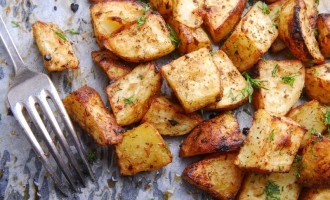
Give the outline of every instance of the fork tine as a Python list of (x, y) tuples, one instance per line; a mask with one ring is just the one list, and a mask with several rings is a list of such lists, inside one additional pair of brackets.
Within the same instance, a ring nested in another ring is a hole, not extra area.
[(66, 139), (49, 105), (47, 100), (47, 96), (48, 96), (47, 92), (43, 90), (37, 98), (38, 103), (41, 108), (46, 115), (47, 119), (51, 123), (52, 127), (55, 131), (56, 136), (58, 137), (61, 145), (69, 159), (75, 170), (78, 174), (81, 182), (84, 186), (85, 187), (86, 186), (79, 166), (74, 156)]
[(75, 131), (72, 123), (65, 109), (61, 99), (60, 98), (54, 87), (52, 87), (51, 90), (48, 95), (49, 95), (51, 99), (54, 103), (56, 107), (59, 112), (62, 119), (68, 131), (69, 135), (71, 135), (74, 141), (75, 146), (84, 164), (87, 168), (89, 174), (93, 182), (94, 180), (95, 182), (95, 177), (93, 172), (83, 152), (81, 143)]
[(52, 166), (49, 161), (49, 160), (46, 156), (46, 155), (35, 136), (31, 129), (22, 112), (23, 108), (22, 104), (17, 103), (14, 107), (13, 112), (15, 116), (18, 120), (17, 120), (23, 129), (26, 134), (25, 134), (35, 152), (42, 163), (60, 191), (66, 196), (68, 196), (68, 191), (64, 189), (66, 188), (64, 184), (62, 182), (59, 176), (56, 175), (56, 171)]
[(70, 185), (75, 192), (78, 192), (78, 189), (73, 182), (74, 179), (70, 171), (67, 166), (66, 166), (57, 149), (55, 145), (40, 116), (35, 106), (36, 102), (34, 98), (29, 96), (26, 108), (32, 120), (39, 132), (41, 132), (50, 151), (58, 165), (68, 181)]

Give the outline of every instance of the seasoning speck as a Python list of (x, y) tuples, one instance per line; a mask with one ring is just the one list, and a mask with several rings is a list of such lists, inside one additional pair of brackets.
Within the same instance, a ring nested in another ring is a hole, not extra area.
[(57, 6), (55, 6), (53, 8), (55, 12), (57, 10)]
[(79, 7), (79, 5), (74, 3), (72, 3), (70, 7), (71, 9), (74, 13), (78, 11)]
[(47, 54), (44, 55), (44, 60), (46, 61), (50, 61), (52, 59), (51, 55)]

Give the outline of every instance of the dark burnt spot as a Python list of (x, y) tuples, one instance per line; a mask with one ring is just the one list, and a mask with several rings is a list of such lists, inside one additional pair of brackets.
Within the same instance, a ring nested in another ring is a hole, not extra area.
[(243, 135), (247, 136), (250, 128), (245, 127), (244, 129), (243, 127), (243, 132), (242, 130)]
[(203, 138), (201, 141), (201, 143), (207, 143), (208, 141), (208, 139), (207, 138)]
[(131, 170), (129, 171), (133, 170), (133, 166), (131, 164), (128, 166), (128, 170)]
[(230, 146), (224, 143), (223, 144), (219, 144), (221, 145), (217, 147), (216, 151), (219, 152), (225, 152), (230, 150), (231, 149)]
[(177, 121), (173, 120), (168, 120), (169, 122), (172, 126), (175, 126), (179, 123)]

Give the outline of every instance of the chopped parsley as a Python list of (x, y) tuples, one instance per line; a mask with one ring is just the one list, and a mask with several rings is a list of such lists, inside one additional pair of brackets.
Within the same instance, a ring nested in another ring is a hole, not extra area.
[(20, 24), (18, 22), (12, 21), (11, 22), (13, 26), (13, 27), (18, 28), (20, 27)]
[(242, 94), (243, 98), (247, 95), (249, 99), (249, 103), (253, 102), (252, 101), (252, 95), (254, 90), (253, 87), (257, 88), (261, 89), (260, 88), (268, 90), (269, 89), (264, 86), (260, 84), (263, 82), (266, 82), (266, 80), (261, 80), (252, 78), (248, 73), (244, 72), (242, 75), (246, 78), (247, 84), (247, 86), (242, 90)]
[(270, 141), (273, 141), (274, 140), (274, 136), (275, 136), (274, 130), (272, 130), (269, 137)]
[(62, 40), (67, 41), (67, 39), (65, 35), (61, 32), (54, 30), (53, 30), (56, 35), (62, 39)]
[(143, 2), (141, 3), (143, 7), (141, 10), (144, 14), (148, 11), (151, 9), (149, 8), (151, 8), (149, 3), (145, 3)]
[(316, 133), (316, 129), (315, 128), (311, 128), (310, 134), (313, 135)]
[(302, 161), (302, 156), (298, 154), (297, 154), (294, 159), (293, 161), (295, 164), (295, 166), (297, 170), (295, 173), (296, 176), (299, 177), (300, 177), (300, 174), (303, 168)]
[(292, 87), (294, 83), (296, 78), (298, 75), (287, 75), (289, 76), (285, 76), (281, 77), (283, 83), (290, 85)]
[(260, 5), (258, 5), (258, 8), (261, 9), (263, 13), (268, 15), (269, 13), (270, 15), (270, 11), (266, 3), (260, 3)]
[(211, 56), (214, 56), (215, 55), (217, 51), (215, 50), (216, 51), (212, 51), (210, 52)]
[(145, 24), (146, 20), (146, 17), (144, 16), (140, 16), (142, 17), (138, 17), (137, 20), (138, 26), (143, 26), (141, 25)]
[(280, 188), (277, 184), (272, 181), (268, 181), (266, 186), (264, 190), (264, 191), (266, 195), (266, 200), (280, 200), (279, 196), (280, 194)]
[(178, 47), (179, 46), (181, 42), (179, 38), (178, 38), (176, 33), (173, 29), (169, 24), (166, 24), (166, 26), (170, 33), (170, 38), (173, 45), (175, 45), (175, 47)]
[(141, 81), (142, 80), (144, 79), (144, 76), (140, 74), (138, 77)]
[(87, 156), (87, 159), (89, 163), (92, 163), (96, 161), (97, 155), (96, 157), (96, 152), (94, 151), (90, 151)]
[(135, 97), (133, 95), (128, 98), (125, 98), (124, 101), (125, 105), (128, 105), (135, 104), (137, 100), (133, 98)]
[(275, 64), (272, 71), (272, 77), (276, 77), (275, 76), (277, 72), (278, 66), (278, 64)]
[(319, 29), (316, 28), (312, 29), (315, 36), (317, 38), (319, 34), (318, 31), (318, 30)]
[(68, 32), (73, 35), (77, 35), (81, 33), (80, 32), (73, 29), (69, 29), (65, 31)]
[(330, 132), (330, 110), (329, 108), (326, 112), (325, 117), (325, 124), (328, 125), (328, 132)]

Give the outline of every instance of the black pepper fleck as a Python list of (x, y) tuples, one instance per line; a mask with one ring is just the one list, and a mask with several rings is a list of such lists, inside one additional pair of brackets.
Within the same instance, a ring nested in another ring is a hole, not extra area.
[(72, 3), (70, 7), (71, 9), (74, 13), (78, 11), (79, 7), (79, 5), (74, 3)]
[(44, 55), (44, 60), (49, 61), (52, 59), (51, 55), (47, 54)]
[(54, 9), (55, 12), (57, 10), (57, 6), (54, 6), (53, 10)]
[(243, 128), (243, 132), (242, 130), (243, 135), (247, 136), (246, 135), (248, 134), (249, 130), (249, 128)]

